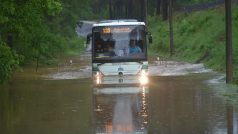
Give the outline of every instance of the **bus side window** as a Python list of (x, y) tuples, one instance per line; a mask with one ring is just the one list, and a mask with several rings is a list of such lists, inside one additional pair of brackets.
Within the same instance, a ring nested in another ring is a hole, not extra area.
[(90, 32), (87, 36), (86, 44), (89, 44), (91, 40), (92, 36), (92, 34)]
[(138, 47), (140, 47), (143, 53), (143, 40), (138, 40), (137, 43)]

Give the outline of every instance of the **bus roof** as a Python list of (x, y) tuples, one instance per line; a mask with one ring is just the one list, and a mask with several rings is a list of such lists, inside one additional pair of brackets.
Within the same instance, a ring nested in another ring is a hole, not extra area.
[(108, 20), (100, 21), (100, 22), (93, 25), (93, 27), (102, 26), (111, 26), (126, 25), (145, 25), (145, 23), (143, 22), (139, 22), (136, 20), (129, 19), (127, 20)]

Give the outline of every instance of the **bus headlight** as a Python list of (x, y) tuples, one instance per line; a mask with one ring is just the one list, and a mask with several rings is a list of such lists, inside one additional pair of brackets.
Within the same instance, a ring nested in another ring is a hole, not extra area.
[(141, 85), (145, 85), (149, 83), (148, 74), (146, 71), (147, 70), (142, 70), (140, 74), (140, 76), (139, 80)]
[(95, 82), (97, 85), (102, 84), (102, 74), (100, 72), (96, 72), (95, 77)]

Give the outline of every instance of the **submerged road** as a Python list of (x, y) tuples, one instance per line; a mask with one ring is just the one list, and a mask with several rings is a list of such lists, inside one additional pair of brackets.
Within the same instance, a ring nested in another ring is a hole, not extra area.
[[(237, 106), (227, 101), (223, 94), (229, 87), (224, 84), (223, 80), (223, 76), (209, 70), (204, 69), (200, 64), (196, 65), (169, 61), (161, 64), (153, 61), (150, 64), (150, 84), (146, 87), (139, 87), (135, 86), (127, 87), (110, 87), (98, 89), (93, 87), (92, 84), (89, 52), (79, 57), (73, 57), (73, 65), (62, 64), (62, 67), (52, 68), (41, 68), (36, 76), (30, 67), (21, 72), (16, 73), (11, 83), (0, 88), (0, 126), (1, 134), (92, 134), (99, 133), (132, 134), (136, 133), (153, 134), (224, 134), (232, 130), (234, 134), (238, 134), (238, 111)], [(67, 61), (67, 58), (62, 61)]]
[(237, 92), (236, 88), (225, 85), (223, 75), (204, 68), (202, 64), (191, 64), (171, 61), (159, 62), (152, 58), (150, 62), (150, 84), (144, 87), (134, 86), (129, 86), (104, 87), (98, 88), (94, 87), (91, 77), (91, 64), (90, 53), (86, 53), (78, 57), (70, 57), (63, 59), (58, 66), (40, 68), (37, 74), (32, 67), (25, 68), (21, 71), (15, 73), (12, 81), (7, 85), (0, 87), (0, 133), (3, 134), (97, 134), (134, 134), (138, 133), (143, 134), (232, 134), (238, 134), (238, 107), (235, 102), (231, 102), (227, 96), (227, 90)]

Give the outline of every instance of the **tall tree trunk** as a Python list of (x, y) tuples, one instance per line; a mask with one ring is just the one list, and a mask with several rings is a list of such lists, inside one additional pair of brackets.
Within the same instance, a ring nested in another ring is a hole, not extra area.
[(148, 10), (147, 12), (148, 8), (147, 10), (148, 6), (148, 0), (144, 0), (144, 20), (143, 20), (146, 24), (147, 22), (147, 18)]
[(161, 0), (157, 0), (156, 7), (156, 15), (160, 16), (158, 15), (160, 15), (161, 5)]
[(113, 18), (112, 11), (113, 13), (112, 8), (112, 0), (109, 0), (109, 18), (112, 19)]
[(166, 0), (162, 0), (162, 16), (163, 20), (167, 20), (168, 18), (168, 1)]
[(125, 2), (125, 15), (127, 19), (128, 17), (128, 0)]
[(173, 5), (172, 0), (169, 0), (169, 24), (170, 38), (170, 55), (171, 57), (174, 53), (174, 47), (173, 32), (173, 13), (172, 15), (173, 11)]
[(128, 5), (128, 18), (132, 18), (132, 0), (129, 0)]
[(226, 17), (226, 83), (232, 83), (233, 73), (233, 64), (232, 60), (233, 62), (232, 47), (232, 21), (231, 0), (227, 0), (225, 1)]
[(109, 10), (109, 15), (110, 19), (128, 18), (129, 19), (138, 19), (138, 20), (146, 22), (147, 18), (147, 4), (148, 0), (108, 0)]
[(144, 14), (145, 10), (144, 12), (145, 7), (144, 0), (140, 0), (139, 4), (140, 2), (140, 17), (139, 21), (144, 21)]

